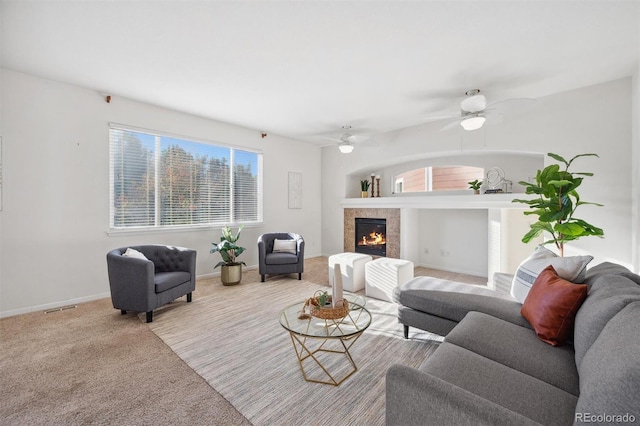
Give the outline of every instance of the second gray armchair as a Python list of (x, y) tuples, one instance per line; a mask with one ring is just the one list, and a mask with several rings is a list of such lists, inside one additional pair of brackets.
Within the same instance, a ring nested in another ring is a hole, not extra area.
[(263, 283), (267, 274), (288, 274), (297, 273), (300, 281), (304, 268), (304, 240), (302, 236), (294, 233), (265, 233), (258, 238), (259, 271)]

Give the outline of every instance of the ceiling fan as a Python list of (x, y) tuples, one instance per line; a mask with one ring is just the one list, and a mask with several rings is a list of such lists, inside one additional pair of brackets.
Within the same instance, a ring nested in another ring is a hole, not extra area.
[(343, 132), (338, 139), (325, 137), (324, 139), (336, 142), (338, 142), (337, 146), (341, 153), (351, 153), (354, 149), (356, 144), (364, 143), (370, 140), (369, 136), (359, 135), (355, 135), (351, 133), (351, 125), (342, 125)]
[(536, 101), (535, 99), (525, 98), (516, 98), (499, 101), (488, 105), (485, 96), (480, 94), (480, 89), (473, 89), (465, 92), (466, 98), (461, 101), (460, 106), (460, 112), (459, 116), (440, 117), (435, 117), (431, 119), (456, 118), (456, 120), (444, 126), (439, 130), (444, 131), (452, 129), (459, 125), (466, 131), (470, 131), (479, 129), (487, 122), (493, 124), (497, 124), (503, 120), (504, 115), (519, 109), (533, 105)]

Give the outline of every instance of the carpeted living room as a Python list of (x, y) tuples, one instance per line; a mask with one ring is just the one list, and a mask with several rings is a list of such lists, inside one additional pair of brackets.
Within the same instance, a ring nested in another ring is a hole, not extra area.
[(214, 424), (218, 425), (632, 424), (640, 420), (640, 383), (636, 326), (640, 311), (640, 2), (619, 0), (581, 2), (429, 1), (39, 1), (0, 0), (0, 395), (1, 424)]

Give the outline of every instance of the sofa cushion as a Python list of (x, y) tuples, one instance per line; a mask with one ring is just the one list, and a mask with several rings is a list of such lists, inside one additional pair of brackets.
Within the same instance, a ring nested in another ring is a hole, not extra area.
[[(578, 369), (580, 376), (580, 395), (576, 409), (576, 413), (591, 413), (597, 415), (619, 415), (632, 414), (637, 422), (640, 417), (640, 334), (638, 330), (640, 323), (640, 302), (634, 302), (629, 304), (613, 317), (602, 330), (596, 340), (586, 353)], [(607, 423), (617, 423), (613, 421)]]
[(155, 289), (155, 293), (161, 293), (165, 291), (178, 286), (186, 282), (190, 281), (191, 277), (190, 272), (177, 271), (175, 272), (162, 272), (156, 273), (154, 277)]
[(640, 276), (634, 274), (621, 265), (606, 262), (589, 269), (585, 281), (589, 289), (588, 296), (576, 315), (574, 333), (574, 342), (576, 363), (579, 368), (585, 354), (596, 340), (608, 321), (629, 304), (636, 301), (640, 301)]
[(514, 276), (510, 294), (520, 303), (524, 303), (526, 297), (540, 272), (551, 264), (555, 269), (560, 277), (566, 280), (576, 283), (582, 283), (585, 277), (587, 264), (594, 258), (591, 256), (560, 257), (551, 251), (541, 246), (539, 246), (534, 253), (533, 253), (519, 265)]
[(423, 364), (419, 369), (424, 372), (430, 374), (531, 419), (545, 425), (565, 425), (573, 423), (575, 406), (577, 402), (577, 397), (554, 386), (456, 345), (444, 342)]
[(577, 396), (579, 392), (579, 381), (574, 358), (574, 352), (572, 346), (553, 347), (541, 341), (531, 329), (522, 327), (500, 319), (478, 312), (471, 312), (446, 336), (445, 341), (465, 348), (485, 357), (536, 378)]
[(574, 284), (559, 277), (553, 266), (549, 265), (539, 275), (531, 289), (522, 307), (522, 314), (531, 324), (541, 340), (554, 346), (563, 344), (573, 333), (575, 315), (587, 295), (587, 286), (582, 284)]
[(403, 305), (412, 309), (457, 322), (461, 321), (469, 311), (483, 312), (523, 326), (530, 327), (528, 322), (520, 315), (521, 304), (513, 300), (510, 296), (496, 292), (488, 288), (430, 277), (414, 277), (413, 279), (397, 287), (394, 291), (394, 300)]

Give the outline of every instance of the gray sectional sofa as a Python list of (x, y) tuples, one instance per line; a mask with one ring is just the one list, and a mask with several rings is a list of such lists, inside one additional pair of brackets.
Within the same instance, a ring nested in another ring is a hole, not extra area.
[[(399, 365), (391, 366), (386, 375), (386, 425), (523, 425), (638, 424), (640, 420), (640, 277), (620, 265), (603, 263), (588, 270), (585, 282), (588, 287), (588, 296), (578, 311), (575, 320), (573, 343), (562, 346), (552, 346), (540, 340), (526, 320), (519, 315), (520, 304), (506, 297), (491, 297), (491, 293), (465, 296), (446, 294), (444, 282), (439, 290), (431, 289), (420, 295), (421, 287), (412, 281), (396, 292), (403, 319), (412, 326), (441, 327), (433, 331), (446, 336), (438, 349), (417, 369)], [(420, 306), (424, 311), (410, 307)], [(419, 304), (430, 299), (427, 305)]]

